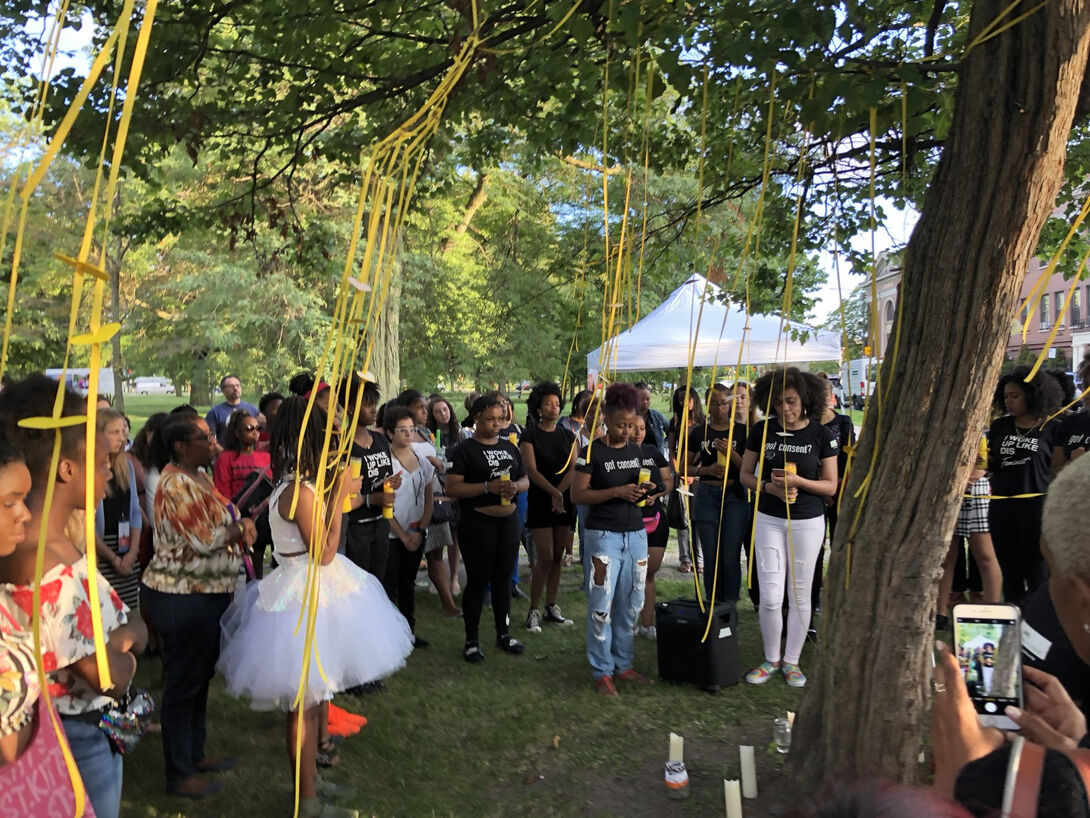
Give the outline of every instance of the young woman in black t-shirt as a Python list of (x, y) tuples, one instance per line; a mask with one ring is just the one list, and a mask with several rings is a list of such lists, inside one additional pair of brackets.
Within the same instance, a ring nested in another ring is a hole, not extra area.
[(521, 525), (516, 510), (515, 497), (518, 492), (528, 490), (529, 483), (518, 448), (499, 434), (504, 425), (506, 410), (495, 396), (484, 396), (476, 400), (470, 412), (476, 426), (473, 437), (461, 443), (452, 454), (452, 464), (446, 476), (446, 493), (459, 501), (461, 511), (458, 532), (467, 578), (462, 607), (466, 634), (463, 658), (472, 663), (483, 661), (484, 656), (479, 646), (479, 625), (485, 589), (490, 583), (497, 648), (516, 656), (524, 652), (524, 646), (509, 635), (510, 578), (518, 552)]
[[(832, 381), (823, 378), (825, 390), (825, 408), (820, 422), (836, 436), (838, 444), (837, 465), (837, 492), (833, 496), (825, 498), (825, 517), (828, 529), (828, 538), (832, 541), (838, 517), (837, 511), (846, 474), (848, 455), (847, 448), (855, 444), (856, 438), (854, 424), (849, 414), (841, 414), (836, 411), (837, 401)], [(820, 608), (820, 598), (823, 582), (824, 548), (816, 563), (811, 593), (812, 611), (817, 612)]]
[(1004, 601), (1017, 605), (1024, 596), (1046, 581), (1048, 575), (1040, 547), (1041, 517), (1045, 494), (1051, 481), (1050, 464), (1060, 425), (1058, 420), (1047, 420), (1061, 405), (1062, 393), (1056, 379), (1040, 371), (1027, 383), (1028, 367), (1019, 367), (1001, 379), (995, 394), (995, 406), (1007, 414), (991, 424), (988, 435), (989, 454), (988, 461), (993, 497), (989, 504), (989, 527), (1001, 571)]
[[(458, 568), (460, 554), (456, 531), (459, 511), (457, 502), (445, 494), (445, 479), (441, 474), (438, 478), (439, 491), (434, 498), (437, 516), (445, 509), (447, 521), (437, 523), (433, 521), (428, 533), (429, 548), (436, 547), (426, 553), (429, 575), (444, 607), (444, 615), (458, 616), (462, 613), (452, 599), (462, 591), (458, 580)], [(463, 439), (461, 426), (449, 401), (442, 397), (434, 397), (429, 401), (427, 427), (433, 433), (438, 456), (441, 461), (449, 462), (449, 453)], [(449, 567), (442, 562), (442, 549), (445, 545), (447, 549)]]
[[(693, 427), (701, 427), (706, 423), (700, 396), (694, 388), (677, 387), (671, 397), (672, 416), (668, 428), (668, 455), (675, 467), (677, 476), (676, 483), (680, 483), (682, 476), (685, 472), (684, 466), (686, 453), (682, 451), (683, 430), (682, 426), (683, 416), (690, 434)], [(679, 572), (684, 573), (692, 573), (693, 563), (695, 557), (697, 571), (703, 571), (703, 556), (700, 550), (697, 533), (691, 517), (691, 508), (682, 495), (671, 495), (669, 502), (680, 502), (687, 512), (680, 517), (684, 525), (676, 530), (679, 552)]]
[[(802, 687), (806, 680), (798, 665), (811, 617), (810, 585), (825, 535), (824, 498), (836, 494), (838, 440), (820, 421), (825, 405), (825, 390), (820, 378), (792, 367), (768, 372), (758, 380), (755, 389), (758, 406), (769, 407), (769, 418), (751, 429), (739, 475), (743, 485), (759, 495), (755, 532), (755, 554), (761, 589), (759, 616), (766, 661), (745, 676), (750, 684), (763, 684), (781, 670), (789, 686)], [(787, 635), (781, 662), (782, 608), (785, 586), (789, 580), (791, 613), (787, 621)]]
[[(1073, 412), (1063, 419), (1053, 449), (1051, 471), (1053, 478), (1070, 462), (1084, 454), (1090, 447), (1090, 392), (1082, 398), (1084, 406), (1081, 410)], [(1079, 366), (1078, 373), (1080, 381), (1085, 389), (1090, 383), (1090, 350), (1089, 348)]]
[(389, 439), (383, 434), (371, 431), (376, 421), (380, 393), (377, 385), (353, 374), (342, 379), (336, 394), (338, 405), (343, 409), (346, 427), (351, 425), (353, 418), (357, 419), (349, 457), (360, 459), (363, 491), (351, 499), (349, 511), (345, 513), (345, 555), (359, 567), (384, 581), (389, 553), (389, 525), (381, 513), (384, 506), (393, 507), (394, 493), (384, 491), (384, 485), (388, 484), (396, 491), (401, 486), (401, 475), (393, 476)]
[(653, 482), (640, 482), (643, 453), (631, 440), (639, 405), (639, 394), (631, 384), (617, 383), (607, 389), (603, 409), (607, 432), (605, 438), (592, 442), (580, 452), (571, 491), (574, 502), (589, 507), (585, 524), (587, 564), (589, 571), (586, 642), (588, 658), (598, 692), (607, 696), (617, 696), (614, 680), (644, 682), (649, 681), (632, 668), (637, 618), (643, 607), (648, 558), (647, 539), (638, 502), (659, 489)]
[(642, 517), (648, 544), (648, 567), (645, 585), (645, 597), (640, 619), (639, 634), (650, 639), (657, 639), (657, 631), (654, 622), (654, 609), (657, 595), (655, 577), (662, 564), (669, 536), (669, 529), (666, 519), (666, 511), (662, 498), (669, 495), (673, 485), (673, 478), (669, 464), (660, 447), (648, 437), (645, 417), (637, 416), (633, 441), (643, 452), (642, 467), (649, 471), (653, 482), (659, 483), (660, 488), (647, 497), (642, 509)]
[[(524, 626), (531, 632), (541, 632), (541, 621), (564, 626), (574, 625), (572, 620), (565, 618), (556, 602), (565, 554), (571, 545), (571, 528), (575, 515), (569, 492), (576, 452), (574, 434), (558, 424), (563, 403), (559, 386), (549, 380), (535, 385), (527, 400), (528, 417), (531, 422), (521, 435), (520, 448), (530, 482), (526, 525), (533, 537), (537, 552), (532, 572), (530, 591), (530, 609)], [(547, 599), (543, 618), (539, 609), (543, 590)]]
[(732, 399), (725, 385), (717, 384), (708, 389), (708, 423), (690, 429), (688, 440), (689, 473), (698, 478), (693, 499), (693, 517), (704, 559), (704, 582), (706, 597), (718, 601), (738, 602), (741, 577), (740, 554), (750, 519), (748, 505), (737, 479), (745, 445), (746, 425), (732, 418)]

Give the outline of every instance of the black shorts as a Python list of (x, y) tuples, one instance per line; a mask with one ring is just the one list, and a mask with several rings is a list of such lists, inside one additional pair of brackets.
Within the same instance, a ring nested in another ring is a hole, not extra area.
[(564, 514), (558, 514), (553, 511), (551, 497), (535, 486), (531, 485), (528, 495), (527, 513), (525, 525), (529, 529), (559, 527), (568, 527), (575, 522), (575, 511), (568, 492), (564, 491)]

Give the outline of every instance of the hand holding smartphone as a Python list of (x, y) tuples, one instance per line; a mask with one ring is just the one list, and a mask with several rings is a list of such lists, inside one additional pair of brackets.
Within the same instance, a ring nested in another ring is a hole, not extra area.
[(981, 724), (1005, 730), (1018, 730), (1019, 726), (1002, 712), (1009, 705), (1023, 709), (1023, 692), (1020, 612), (1017, 607), (1009, 604), (996, 603), (992, 604), (957, 604), (953, 609), (954, 653), (958, 661), (968, 692)]

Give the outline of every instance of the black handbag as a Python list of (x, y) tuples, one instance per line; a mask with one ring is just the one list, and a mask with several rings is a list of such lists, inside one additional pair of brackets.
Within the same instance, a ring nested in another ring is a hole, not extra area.
[(676, 487), (677, 476), (675, 472), (675, 489), (671, 491), (667, 502), (666, 515), (667, 525), (671, 528), (679, 530), (688, 530), (689, 526), (687, 505), (685, 502), (685, 498), (681, 495)]
[(433, 510), (430, 524), (453, 523), (458, 519), (457, 507), (457, 501), (445, 496), (441, 497), (434, 497)]
[(269, 519), (269, 503), (274, 487), (270, 469), (255, 469), (246, 479), (232, 501), (241, 516), (251, 518), (254, 522), (257, 533), (256, 547), (262, 548), (273, 544)]

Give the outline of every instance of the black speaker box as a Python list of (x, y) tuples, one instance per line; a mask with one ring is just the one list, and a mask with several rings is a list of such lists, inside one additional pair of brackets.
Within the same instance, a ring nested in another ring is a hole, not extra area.
[(709, 692), (717, 692), (720, 688), (737, 684), (739, 680), (737, 644), (737, 612), (734, 603), (726, 602), (716, 603), (711, 613), (712, 621), (706, 641), (701, 642), (709, 617), (708, 602), (702, 613), (696, 600), (675, 599), (657, 603), (655, 607), (659, 677), (668, 682), (691, 684)]

